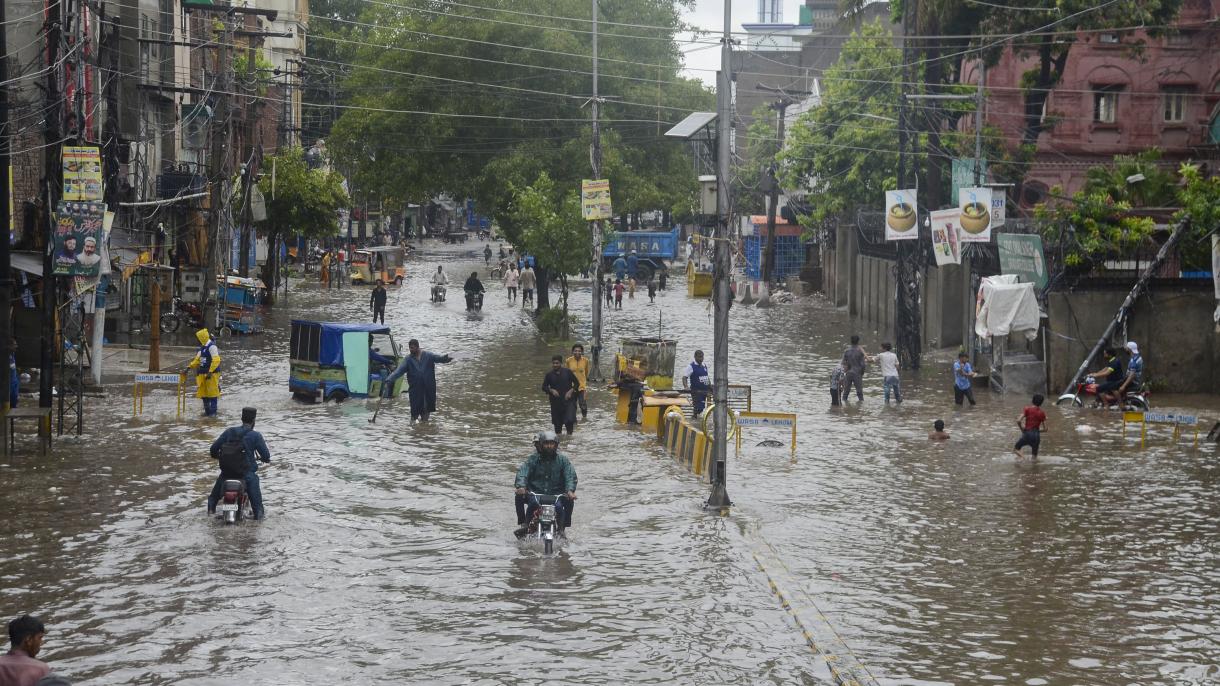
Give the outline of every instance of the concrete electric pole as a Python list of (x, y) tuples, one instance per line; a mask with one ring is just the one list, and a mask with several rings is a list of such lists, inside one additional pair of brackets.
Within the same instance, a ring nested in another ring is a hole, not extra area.
[[(592, 243), (592, 273), (593, 277), (592, 292), (592, 339), (589, 380), (593, 381), (602, 380), (599, 365), (602, 346), (602, 307), (603, 299), (602, 288), (603, 284), (602, 249), (603, 225), (601, 219), (591, 221)], [(592, 10), (592, 87), (591, 110), (592, 116), (591, 141), (591, 163), (593, 180), (601, 179), (602, 169), (602, 159), (600, 135), (600, 103), (598, 75), (598, 0), (591, 0)]]
[(727, 492), (727, 441), (729, 416), (727, 403), (728, 393), (728, 315), (731, 302), (729, 277), (732, 267), (732, 251), (730, 247), (730, 138), (733, 128), (732, 118), (731, 29), (731, 0), (725, 0), (721, 69), (718, 84), (718, 104), (717, 127), (718, 140), (717, 163), (717, 205), (718, 221), (714, 242), (713, 296), (714, 300), (713, 406), (713, 452), (711, 470), (712, 488), (705, 507), (725, 512), (732, 504)]

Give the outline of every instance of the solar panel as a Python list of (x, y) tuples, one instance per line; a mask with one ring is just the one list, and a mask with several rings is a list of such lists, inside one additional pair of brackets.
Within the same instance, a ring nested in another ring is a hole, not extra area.
[(693, 112), (664, 134), (667, 137), (671, 137), (683, 139), (689, 139), (717, 118), (716, 112)]

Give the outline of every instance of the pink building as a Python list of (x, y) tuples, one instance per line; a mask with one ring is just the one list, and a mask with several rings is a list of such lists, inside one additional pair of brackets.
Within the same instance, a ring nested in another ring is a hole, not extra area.
[[(1154, 147), (1162, 151), (1166, 165), (1175, 167), (1183, 160), (1207, 161), (1214, 158), (1217, 150), (1210, 134), (1213, 113), (1220, 100), (1220, 29), (1207, 23), (1220, 17), (1220, 0), (1185, 0), (1178, 22), (1179, 32), (1155, 38), (1142, 31), (1099, 32), (1080, 35), (1068, 54), (1063, 78), (1049, 97), (1044, 112), (1056, 122), (1038, 137), (1036, 157), (1026, 176), (1019, 204), (1028, 207), (1044, 200), (1050, 187), (1060, 186), (1069, 194), (1081, 189), (1088, 168), (1109, 163), (1115, 155), (1136, 153)], [(1024, 128), (1021, 74), (1037, 66), (1037, 59), (1018, 59), (1008, 50), (997, 66), (986, 71), (985, 122), (1001, 129), (1009, 146), (1019, 144)], [(963, 82), (978, 83), (978, 64), (966, 65)], [(1144, 50), (1138, 57), (1129, 53), (1130, 44), (1143, 40)]]

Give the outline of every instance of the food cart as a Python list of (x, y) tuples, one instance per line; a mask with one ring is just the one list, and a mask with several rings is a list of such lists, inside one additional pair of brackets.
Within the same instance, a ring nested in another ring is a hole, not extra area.
[(262, 318), (266, 287), (260, 279), (231, 276), (217, 276), (218, 286), (217, 298), (220, 320), (220, 335), (261, 333), (263, 328)]

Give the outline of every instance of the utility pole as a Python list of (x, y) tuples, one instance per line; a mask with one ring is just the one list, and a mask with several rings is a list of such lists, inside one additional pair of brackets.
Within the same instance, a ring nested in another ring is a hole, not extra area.
[[(251, 188), (254, 176), (254, 138), (255, 98), (251, 97), (247, 102), (244, 112), (243, 130), (244, 156), (245, 162), (242, 168), (242, 223), (241, 228), (238, 272), (241, 277), (248, 277), (251, 248), (253, 242), (251, 222)], [(252, 37), (247, 37), (245, 78), (252, 81), (258, 78), (255, 69), (256, 60)]]
[(221, 220), (225, 186), (230, 178), (228, 138), (230, 134), (229, 120), (232, 83), (230, 76), (230, 51), (232, 44), (232, 14), (227, 12), (222, 15), (222, 36), (216, 51), (217, 77), (219, 84), (216, 95), (217, 105), (212, 124), (212, 148), (209, 155), (209, 174), (211, 181), (211, 195), (209, 199), (209, 233), (203, 277), (202, 289), (204, 320), (219, 323), (222, 307), (216, 307), (214, 320), (208, 316), (208, 295), (216, 286), (216, 263), (219, 257), (218, 245), (222, 234)]
[[(0, 391), (4, 394), (0, 402), (0, 424), (4, 424), (4, 418), (10, 410), (8, 389), (10, 382), (9, 356), (15, 352), (10, 348), (11, 330), (11, 291), (12, 285), (11, 270), (10, 219), (12, 211), (9, 194), (6, 187), (0, 193), (0, 221), (4, 222), (4, 239), (0, 244)], [(0, 179), (7, 180), (10, 166), (10, 141), (8, 91), (7, 87), (0, 87), (0, 156)], [(8, 81), (7, 58), (7, 37), (6, 2), (0, 2), (0, 84)], [(0, 426), (0, 455), (8, 455), (7, 427)]]
[[(62, 93), (62, 66), (58, 66), (63, 32), (63, 3), (49, 3), (46, 8), (47, 44), (46, 56), (48, 68), (45, 93), (46, 108), (44, 137), (47, 146), (44, 155), (44, 183), (46, 230), (44, 237), (43, 272), (40, 295), (42, 300), (39, 396), (39, 407), (52, 408), (54, 363), (56, 350), (54, 325), (57, 293), (56, 280), (52, 273), (56, 205), (62, 191), (62, 166), (60, 142), (65, 105), (59, 100)], [(49, 424), (44, 429), (50, 432)]]
[[(775, 231), (778, 197), (780, 188), (777, 176), (778, 162), (774, 157), (768, 171), (770, 184), (767, 217), (767, 241), (762, 264), (761, 275), (763, 282), (769, 286), (772, 282), (775, 270), (776, 248)], [(760, 83), (757, 88), (779, 94), (779, 99), (768, 106), (777, 112), (777, 148), (776, 155), (783, 150), (786, 125), (786, 109), (798, 101), (782, 89), (770, 87)]]
[(985, 62), (980, 57), (979, 64), (979, 81), (976, 96), (976, 112), (975, 121), (976, 129), (974, 174), (976, 187), (983, 184), (982, 161), (983, 100), (986, 70)]
[[(920, 365), (921, 349), (921, 320), (918, 267), (917, 263), (922, 239), (918, 238), (919, 230), (919, 210), (916, 206), (916, 237), (914, 246), (908, 246), (905, 240), (896, 242), (896, 277), (897, 282), (894, 325), (897, 350), (902, 366), (908, 369), (918, 369)], [(898, 189), (908, 188), (908, 146), (913, 153), (916, 139), (910, 133), (911, 124), (906, 102), (907, 96), (899, 99), (898, 133), (899, 155), (897, 174)], [(903, 60), (902, 83), (910, 83), (909, 35), (914, 26), (916, 0), (904, 3), (902, 56)], [(912, 177), (918, 177), (918, 168), (912, 156), (909, 165)]]
[[(602, 220), (598, 219), (591, 222), (592, 240), (593, 281), (592, 288), (592, 338), (589, 380), (597, 381), (602, 379), (599, 367), (600, 356), (602, 345), (603, 262), (602, 257)], [(591, 0), (592, 12), (592, 88), (591, 111), (592, 115), (591, 144), (591, 153), (592, 175), (594, 180), (600, 179), (602, 171), (602, 156), (600, 136), (600, 112), (598, 48), (598, 0)]]
[(718, 83), (718, 109), (717, 198), (718, 226), (715, 232), (713, 282), (714, 314), (713, 393), (713, 452), (711, 470), (712, 488), (705, 507), (725, 513), (732, 504), (727, 492), (728, 376), (728, 309), (731, 303), (729, 281), (731, 267), (730, 232), (730, 140), (733, 124), (731, 117), (731, 50), (731, 0), (724, 0), (724, 19), (720, 75)]

